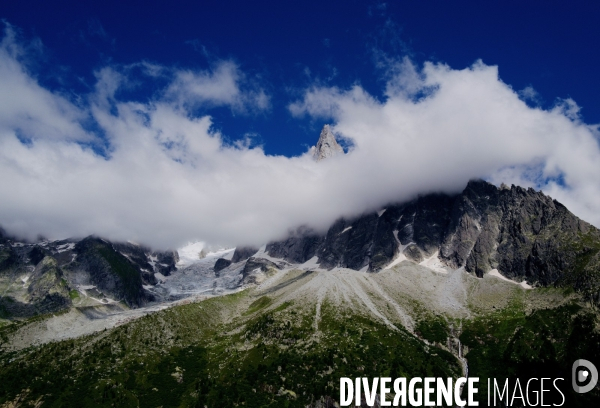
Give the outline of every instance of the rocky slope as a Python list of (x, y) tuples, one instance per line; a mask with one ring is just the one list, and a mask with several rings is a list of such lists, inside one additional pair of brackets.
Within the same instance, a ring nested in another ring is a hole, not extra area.
[[(119, 326), (80, 337), (23, 348), (30, 326), (42, 327), (42, 322), (0, 328), (0, 337), (15, 348), (0, 350), (0, 404), (55, 406), (204, 406), (209, 407), (240, 406), (335, 407), (339, 396), (339, 377), (459, 377), (464, 375), (468, 360), (469, 375), (480, 377), (479, 406), (485, 406), (487, 378), (569, 377), (573, 359), (584, 358), (597, 364), (600, 358), (597, 310), (585, 305), (577, 294), (559, 289), (529, 290), (486, 273), (482, 279), (461, 269), (441, 273), (407, 260), (375, 274), (340, 268), (329, 271), (306, 265), (300, 268), (290, 264), (280, 269), (260, 251), (246, 263), (248, 271), (256, 274), (268, 272), (262, 281), (255, 281), (244, 291), (160, 310)], [(577, 395), (566, 381), (560, 386), (569, 407), (596, 406), (600, 398), (599, 391)], [(561, 402), (550, 391), (545, 396), (545, 403)], [(66, 315), (48, 319), (44, 326), (53, 326)]]

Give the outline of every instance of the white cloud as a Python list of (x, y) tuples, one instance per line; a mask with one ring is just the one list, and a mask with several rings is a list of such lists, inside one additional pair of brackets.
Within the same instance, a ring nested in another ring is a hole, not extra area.
[(59, 95), (54, 94), (39, 86), (35, 80), (28, 74), (22, 65), (17, 59), (22, 55), (23, 50), (15, 44), (14, 35), (9, 25), (7, 29), (8, 33), (0, 43), (0, 132), (13, 131), (28, 138), (49, 138), (57, 140), (89, 140), (90, 136), (79, 127), (79, 122), (85, 119), (85, 113), (81, 110)]
[(214, 106), (229, 106), (238, 111), (258, 111), (267, 110), (270, 106), (269, 96), (261, 89), (248, 89), (242, 90), (240, 86), (242, 82), (246, 85), (245, 77), (237, 65), (230, 61), (221, 61), (214, 66), (213, 70), (196, 72), (189, 70), (175, 72), (174, 80), (165, 92), (165, 98), (175, 102), (188, 109), (192, 109), (196, 107), (205, 105)]
[[(303, 99), (290, 105), (290, 112), (295, 115), (307, 114), (316, 117), (332, 117), (337, 124), (335, 130), (354, 141), (357, 150), (346, 162), (361, 169), (361, 178), (372, 180), (379, 187), (367, 186), (380, 203), (400, 191), (403, 196), (426, 190), (458, 190), (469, 178), (486, 177), (497, 183), (504, 181), (540, 188), (569, 207), (574, 213), (596, 225), (600, 225), (600, 156), (598, 128), (581, 122), (577, 104), (571, 99), (563, 101), (550, 111), (528, 107), (513, 90), (498, 78), (497, 68), (478, 62), (468, 69), (454, 70), (443, 64), (426, 63), (421, 72), (416, 72), (410, 61), (402, 60), (394, 69), (386, 89), (387, 100), (381, 104), (357, 86), (344, 92), (334, 88), (315, 88), (307, 91)], [(382, 185), (392, 192), (388, 195)], [(419, 99), (414, 96), (423, 93)]]
[[(307, 154), (297, 157), (269, 156), (249, 143), (224, 144), (222, 135), (212, 129), (210, 116), (196, 118), (188, 114), (188, 104), (226, 105), (239, 110), (266, 94), (256, 87), (244, 88), (241, 70), (225, 61), (209, 72), (179, 72), (166, 91), (147, 104), (120, 100), (116, 91), (128, 83), (127, 75), (109, 67), (97, 73), (97, 86), (88, 99), (89, 107), (80, 107), (42, 87), (24, 70), (4, 42), (0, 54), (0, 223), (11, 232), (33, 237), (40, 233), (53, 237), (82, 236), (93, 233), (117, 240), (129, 239), (159, 247), (173, 247), (194, 240), (226, 245), (259, 244), (285, 235), (288, 229), (304, 224), (323, 229), (340, 215), (354, 214), (431, 191), (459, 192), (470, 177), (490, 177), (493, 181), (517, 180), (521, 183), (543, 183), (544, 189), (586, 219), (600, 226), (600, 200), (598, 132), (578, 120), (576, 105), (566, 103), (550, 111), (529, 108), (512, 89), (498, 79), (497, 68), (478, 63), (465, 70), (454, 70), (444, 65), (427, 64), (420, 71), (405, 59), (389, 77), (385, 102), (378, 101), (358, 85), (348, 89), (313, 87), (288, 108), (294, 114), (334, 120), (336, 133), (352, 140), (351, 153), (316, 163)], [(99, 156), (83, 143), (95, 139), (80, 124), (91, 116), (109, 142), (110, 157)], [(23, 135), (32, 140), (23, 144)]]
[(517, 92), (524, 101), (528, 101), (533, 104), (533, 105), (538, 106), (542, 103), (542, 99), (539, 93), (530, 85)]

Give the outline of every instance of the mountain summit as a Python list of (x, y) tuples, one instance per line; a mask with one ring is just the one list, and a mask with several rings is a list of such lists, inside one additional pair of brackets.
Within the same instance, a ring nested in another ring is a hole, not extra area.
[(329, 157), (344, 153), (343, 149), (337, 142), (328, 124), (325, 124), (321, 132), (319, 139), (315, 148), (313, 152), (313, 157), (316, 161), (320, 161)]

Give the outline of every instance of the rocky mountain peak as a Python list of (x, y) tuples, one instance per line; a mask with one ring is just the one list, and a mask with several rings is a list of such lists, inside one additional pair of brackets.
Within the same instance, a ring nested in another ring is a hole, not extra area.
[(321, 132), (319, 139), (316, 145), (313, 150), (313, 157), (316, 161), (320, 161), (327, 158), (341, 153), (342, 154), (344, 153), (343, 149), (337, 142), (328, 124), (325, 124)]

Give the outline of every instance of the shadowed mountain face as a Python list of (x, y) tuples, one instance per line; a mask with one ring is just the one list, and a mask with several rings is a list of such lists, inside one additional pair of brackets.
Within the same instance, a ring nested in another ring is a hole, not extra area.
[(25, 317), (70, 309), (75, 299), (78, 306), (92, 306), (99, 304), (122, 302), (131, 307), (140, 307), (155, 299), (154, 295), (142, 285), (157, 285), (157, 276), (166, 276), (176, 269), (175, 265), (178, 260), (177, 251), (158, 252), (132, 243), (114, 243), (95, 237), (90, 237), (80, 240), (43, 241), (36, 243), (20, 242), (8, 237), (0, 230), (0, 317)]
[(376, 213), (369, 213), (353, 219), (342, 218), (335, 222), (323, 236), (303, 230), (283, 241), (271, 243), (266, 247), (270, 256), (283, 258), (290, 262), (303, 263), (316, 256), (321, 267), (329, 269), (340, 267), (377, 272), (401, 255), (417, 263), (434, 256), (451, 268), (463, 268), (480, 277), (494, 268), (507, 277), (544, 286), (553, 285), (572, 286), (598, 302), (600, 298), (600, 233), (598, 229), (574, 216), (561, 204), (540, 192), (515, 186), (498, 188), (482, 180), (470, 181), (460, 195), (429, 194), (403, 204), (391, 205)]
[(89, 273), (91, 283), (97, 286), (100, 291), (112, 294), (118, 299), (122, 299), (130, 306), (140, 306), (145, 304), (147, 300), (142, 285), (140, 270), (134, 266), (134, 264), (122, 254), (116, 251), (111, 243), (98, 238), (88, 237), (77, 244), (75, 248), (78, 255), (76, 262), (75, 270), (81, 270)]
[(49, 256), (47, 256), (37, 262), (35, 267), (27, 280), (23, 280), (23, 296), (17, 299), (5, 296), (0, 298), (0, 317), (10, 316), (25, 317), (55, 312), (69, 308), (72, 304), (70, 297), (70, 288), (64, 277), (63, 271), (59, 268), (55, 259)]

